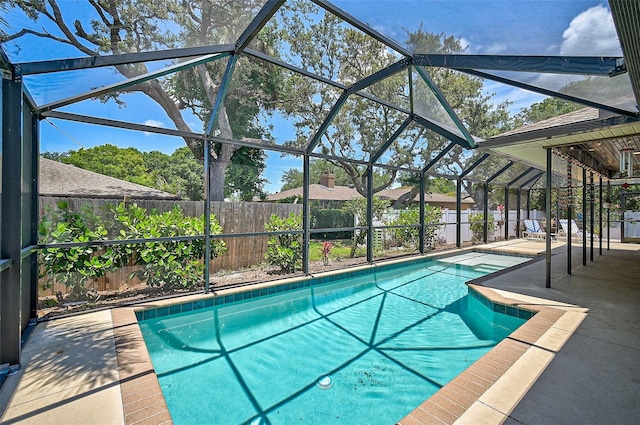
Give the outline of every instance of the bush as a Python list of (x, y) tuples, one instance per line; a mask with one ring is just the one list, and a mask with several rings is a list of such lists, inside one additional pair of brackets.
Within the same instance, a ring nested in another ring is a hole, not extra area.
[[(431, 247), (435, 247), (436, 239), (436, 234), (438, 230), (438, 226), (432, 225), (439, 223), (442, 215), (441, 208), (425, 205), (425, 231), (424, 236), (425, 242), (425, 246)], [(406, 227), (404, 228), (396, 228), (390, 229), (393, 237), (397, 242), (403, 246), (414, 248), (418, 248), (420, 227)], [(415, 225), (420, 223), (420, 212), (419, 208), (413, 208), (401, 211), (398, 217), (388, 224), (394, 226), (408, 226)]]
[[(283, 234), (272, 237), (268, 242), (265, 258), (268, 263), (279, 268), (281, 273), (293, 273), (302, 266), (302, 234)], [(276, 215), (271, 215), (269, 223), (265, 223), (265, 229), (270, 232), (284, 232), (302, 229), (302, 214), (291, 213), (287, 218), (282, 218)]]
[[(122, 267), (131, 261), (142, 268), (131, 275), (152, 286), (161, 286), (166, 289), (191, 287), (201, 282), (204, 274), (204, 239), (187, 241), (153, 242), (141, 244), (126, 244), (103, 247), (47, 248), (40, 251), (40, 262), (42, 266), (42, 275), (45, 279), (44, 288), (51, 288), (54, 281), (62, 283), (71, 288), (70, 297), (79, 297), (86, 292), (86, 284)], [(69, 211), (67, 203), (60, 202), (57, 210), (48, 210), (39, 226), (40, 242), (48, 244), (70, 242), (88, 242), (108, 239), (107, 228), (116, 229), (112, 237), (117, 240), (204, 235), (204, 218), (185, 217), (179, 208), (162, 214), (150, 213), (134, 204), (128, 206), (123, 203), (110, 209), (113, 214), (112, 223), (106, 223), (94, 214), (86, 205), (78, 212)], [(214, 240), (211, 244), (211, 259), (225, 253), (226, 247), (224, 241)], [(222, 230), (215, 217), (211, 215), (211, 234), (219, 234)]]
[[(205, 242), (203, 238), (185, 241), (150, 242), (143, 244), (121, 245), (126, 252), (127, 258), (133, 258), (136, 265), (140, 265), (141, 269), (133, 273), (131, 277), (135, 276), (143, 282), (150, 286), (158, 286), (167, 289), (193, 287), (202, 282), (204, 271)], [(180, 208), (176, 207), (171, 211), (159, 214), (148, 214), (146, 210), (134, 204), (126, 206), (122, 203), (113, 210), (115, 224), (121, 227), (120, 233), (121, 239), (187, 236), (195, 236), (205, 234), (204, 222), (203, 217), (186, 217)], [(226, 246), (223, 240), (211, 240), (210, 251), (210, 260), (226, 252)], [(211, 234), (220, 234), (222, 230), (217, 221), (215, 215), (211, 215)]]
[[(389, 229), (392, 236), (396, 243), (396, 244), (407, 247), (417, 248), (418, 244), (420, 231), (419, 227), (405, 227), (403, 228), (395, 228)], [(408, 226), (415, 225), (420, 223), (420, 210), (416, 208), (412, 208), (410, 209), (402, 210), (396, 219), (388, 223), (388, 225), (395, 226)]]
[[(344, 211), (341, 209), (321, 209), (318, 207), (311, 207), (311, 228), (315, 229), (352, 227), (354, 223), (354, 217), (352, 213)], [(346, 231), (344, 232), (333, 232), (315, 233), (311, 235), (312, 238), (317, 239), (349, 239), (353, 237), (353, 231)]]
[(424, 232), (425, 248), (429, 247), (430, 248), (435, 249), (436, 245), (438, 241), (437, 235), (440, 228), (439, 224), (440, 224), (442, 217), (442, 208), (428, 205), (425, 205), (425, 217), (424, 215), (425, 228)]
[[(120, 266), (122, 262), (120, 257), (113, 247), (99, 247), (87, 246), (68, 248), (46, 248), (41, 250), (39, 254), (40, 262), (43, 266), (41, 277), (46, 278), (41, 288), (46, 289), (52, 288), (55, 281), (63, 284), (70, 288), (70, 298), (75, 299), (83, 298), (87, 283), (103, 276), (108, 271)], [(47, 244), (75, 242), (87, 242), (107, 239), (107, 230), (103, 223), (88, 206), (83, 206), (78, 213), (70, 211), (66, 202), (61, 201), (57, 205), (58, 210), (48, 209), (39, 224), (39, 233), (40, 243)]]
[[(471, 214), (469, 217), (470, 228), (473, 234), (472, 241), (482, 241), (484, 237), (484, 214), (480, 213), (481, 214)], [(487, 224), (487, 234), (490, 235), (496, 230), (496, 226), (493, 215), (488, 215)]]

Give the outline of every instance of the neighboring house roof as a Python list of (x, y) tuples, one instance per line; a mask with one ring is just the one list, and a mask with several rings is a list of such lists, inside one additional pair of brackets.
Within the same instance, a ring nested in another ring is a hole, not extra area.
[[(362, 197), (355, 188), (344, 186), (327, 187), (320, 184), (311, 184), (309, 187), (310, 193), (309, 200), (320, 200), (345, 201)], [(301, 198), (303, 193), (302, 186), (266, 196), (268, 201), (276, 201), (296, 196)], [(425, 193), (425, 201), (430, 204), (456, 203), (456, 197), (435, 193)], [(399, 188), (397, 189), (389, 189), (381, 191), (375, 194), (381, 198), (395, 201), (402, 195), (410, 191), (408, 188)], [(462, 204), (472, 204), (475, 202), (470, 198), (466, 198), (462, 200)]]
[(105, 198), (122, 199), (125, 195), (134, 199), (156, 199), (177, 200), (182, 199), (177, 195), (140, 185), (79, 168), (72, 165), (62, 163), (44, 158), (40, 158), (39, 195), (44, 196), (75, 197), (90, 198)]
[[(309, 184), (310, 198), (312, 200), (322, 200), (345, 201), (360, 197), (362, 197), (355, 188), (344, 186), (327, 187), (320, 184)], [(295, 196), (302, 197), (303, 190), (302, 186), (296, 188), (287, 190), (274, 194), (267, 195), (267, 201), (276, 201)]]
[(581, 109), (534, 123), (502, 133), (490, 139), (496, 139), (505, 136), (532, 132), (538, 130), (547, 130), (551, 128), (563, 126), (591, 120), (596, 120), (600, 118), (598, 109), (588, 107)]
[[(456, 203), (456, 197), (438, 193), (425, 193), (425, 202), (431, 204), (452, 203)], [(394, 189), (389, 189), (383, 190), (377, 193), (378, 196), (384, 199), (396, 200), (406, 193), (410, 191), (410, 188), (398, 188)], [(468, 197), (462, 199), (461, 202), (463, 204), (473, 204), (474, 200)], [(418, 196), (413, 200), (418, 202)]]

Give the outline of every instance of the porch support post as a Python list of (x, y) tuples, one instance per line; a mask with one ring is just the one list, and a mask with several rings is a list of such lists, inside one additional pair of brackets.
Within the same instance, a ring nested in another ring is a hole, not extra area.
[(309, 257), (310, 235), (310, 191), (309, 187), (310, 179), (310, 156), (304, 153), (303, 160), (303, 219), (302, 223), (303, 227), (302, 262), (303, 274), (308, 275), (309, 273)]
[(518, 187), (517, 191), (517, 195), (516, 200), (517, 204), (516, 231), (516, 238), (520, 239), (521, 232), (520, 227), (521, 229), (521, 191)]
[(421, 172), (419, 182), (420, 186), (419, 203), (420, 224), (419, 233), (419, 252), (424, 255), (425, 252), (425, 245), (424, 241), (425, 235), (425, 176), (424, 172)]
[(504, 207), (504, 213), (505, 215), (504, 220), (504, 224), (505, 228), (504, 233), (505, 240), (509, 240), (509, 188), (507, 185), (504, 189), (504, 200), (505, 198)]
[(587, 238), (585, 237), (585, 233), (587, 230), (586, 222), (587, 222), (587, 187), (588, 189), (587, 180), (587, 175), (586, 168), (582, 168), (582, 182), (583, 186), (582, 195), (582, 218), (583, 216), (582, 225), (582, 232), (583, 262), (583, 266), (586, 266), (587, 262)]
[(589, 179), (589, 196), (590, 228), (590, 261), (594, 262), (594, 189), (595, 191), (594, 182), (594, 176), (593, 172), (590, 172)]
[(600, 231), (599, 240), (599, 255), (602, 255), (602, 237), (604, 232), (603, 231), (603, 182), (601, 174), (599, 177), (599, 227)]
[(461, 247), (461, 203), (462, 189), (461, 180), (459, 177), (456, 181), (456, 247), (459, 248)]
[(367, 225), (368, 229), (367, 238), (367, 262), (372, 263), (374, 259), (374, 255), (373, 244), (374, 240), (373, 215), (373, 166), (369, 165), (367, 172)]
[(545, 203), (546, 209), (546, 236), (545, 240), (546, 244), (546, 252), (545, 256), (546, 266), (546, 279), (545, 287), (550, 289), (551, 285), (551, 216), (552, 218), (551, 209), (551, 198), (552, 178), (552, 152), (550, 148), (547, 148), (547, 153), (546, 180)]
[[(610, 206), (607, 210), (607, 220), (606, 218), (607, 224), (607, 251), (611, 250), (610, 249), (610, 216), (611, 204)], [(609, 201), (610, 204), (611, 202), (611, 184), (610, 180), (607, 180), (607, 198)]]
[[(567, 189), (566, 187), (567, 195), (567, 246), (567, 274), (570, 275), (572, 274), (572, 228), (571, 224), (573, 208), (573, 197), (571, 168), (572, 166), (570, 161), (567, 161)], [(561, 194), (558, 194), (558, 199), (560, 198)], [(560, 225), (558, 222), (558, 226)]]
[(2, 88), (0, 95), (2, 119), (2, 218), (1, 225), (2, 236), (0, 248), (0, 258), (10, 260), (10, 266), (1, 272), (0, 299), (0, 364), (20, 365), (22, 325), (21, 315), (29, 313), (22, 311), (22, 299), (23, 295), (21, 282), (22, 219), (22, 111), (23, 107), (22, 96), (22, 82), (19, 77), (7, 78), (3, 76), (1, 80)]
[(483, 230), (483, 239), (484, 243), (488, 243), (488, 220), (489, 208), (488, 195), (489, 195), (488, 186), (489, 186), (486, 182), (484, 185), (484, 192), (483, 213), (484, 217)]
[(211, 178), (210, 171), (211, 173), (210, 160), (211, 148), (209, 140), (204, 140), (204, 147), (203, 157), (204, 167), (204, 229), (205, 256), (204, 283), (204, 290), (207, 295), (210, 291), (210, 277), (211, 273), (210, 269), (211, 241), (211, 236), (210, 231), (211, 227), (210, 218), (211, 214), (210, 185)]

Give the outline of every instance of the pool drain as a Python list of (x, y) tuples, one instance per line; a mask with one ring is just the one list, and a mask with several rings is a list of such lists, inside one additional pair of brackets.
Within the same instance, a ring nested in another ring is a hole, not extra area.
[(325, 390), (329, 389), (333, 386), (333, 382), (332, 378), (328, 375), (321, 377), (317, 382), (317, 386), (321, 389)]
[(268, 423), (264, 416), (256, 416), (250, 423), (250, 425), (267, 425)]

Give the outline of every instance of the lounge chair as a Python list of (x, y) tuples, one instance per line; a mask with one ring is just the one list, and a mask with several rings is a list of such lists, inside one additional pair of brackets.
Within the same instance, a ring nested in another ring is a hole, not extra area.
[[(523, 231), (523, 235), (526, 239), (535, 240), (545, 240), (547, 235), (546, 231), (542, 229), (542, 227), (538, 221), (539, 220), (532, 220), (528, 219), (524, 221), (525, 230)], [(552, 239), (556, 236), (552, 233), (551, 235)]]
[[(578, 226), (576, 222), (572, 218), (571, 223), (571, 233), (572, 239), (581, 242), (585, 237), (589, 239), (591, 238), (591, 232), (581, 230)], [(566, 219), (560, 219), (559, 222), (561, 228), (558, 232), (558, 236), (561, 237), (566, 238), (568, 234), (569, 228), (569, 221)], [(598, 240), (598, 234), (593, 234), (594, 240)]]

